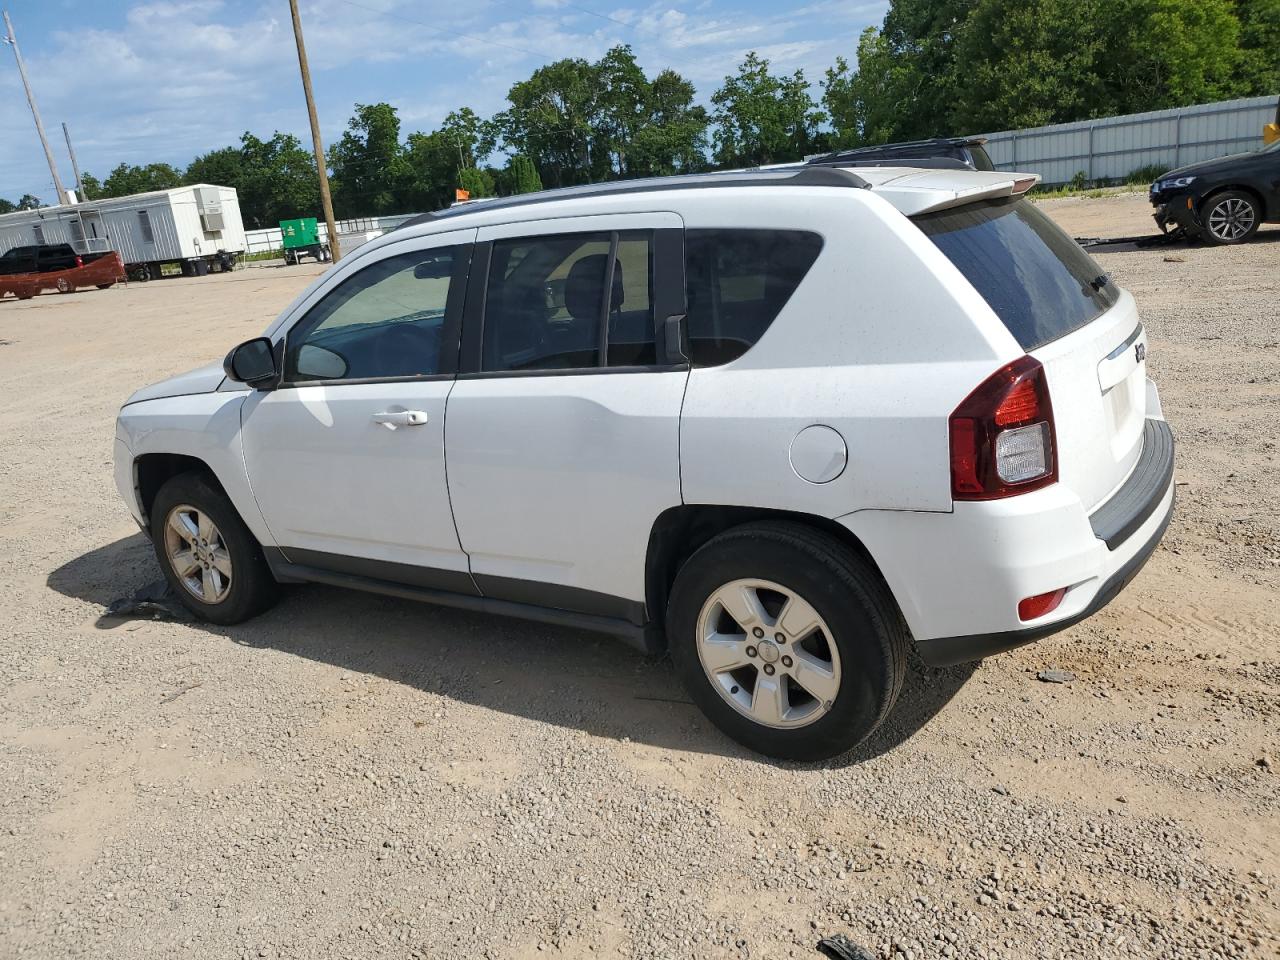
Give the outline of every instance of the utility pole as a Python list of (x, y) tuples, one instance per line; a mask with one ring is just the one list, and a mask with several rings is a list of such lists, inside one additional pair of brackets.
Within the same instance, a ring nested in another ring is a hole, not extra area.
[(71, 140), (67, 123), (63, 120), (62, 127), (73, 171), (75, 177), (76, 193), (79, 201), (83, 202), (88, 199), (85, 195), (83, 182), (74, 150)]
[(4, 39), (12, 48), (28, 101), (43, 148), (57, 194), (57, 206), (66, 202), (66, 192), (62, 184), (37, 106), (34, 96), (28, 81), (25, 65), (20, 52), (7, 9), (3, 14), (7, 35)]
[(313, 140), (313, 147), (318, 171), (321, 200), (332, 258), (335, 263), (341, 255), (334, 217), (325, 157), (315, 105), (297, 0), (289, 0), (301, 74)]

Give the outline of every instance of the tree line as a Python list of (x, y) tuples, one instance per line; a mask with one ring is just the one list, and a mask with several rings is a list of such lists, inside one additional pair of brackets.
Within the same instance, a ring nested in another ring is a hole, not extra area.
[[(439, 209), (453, 201), (457, 187), (475, 196), (506, 195), (549, 187), (791, 161), (824, 150), (935, 136), (959, 135), (1167, 108), (1234, 97), (1280, 93), (1280, 0), (893, 0), (881, 26), (866, 28), (858, 42), (856, 66), (839, 57), (815, 88), (802, 71), (780, 72), (752, 51), (701, 106), (693, 83), (669, 68), (649, 79), (626, 44), (612, 48), (596, 61), (570, 57), (541, 67), (509, 89), (505, 109), (487, 118), (464, 106), (448, 114), (436, 131), (403, 133), (396, 108), (387, 103), (357, 104), (346, 130), (326, 151), (338, 219)], [(320, 203), (312, 155), (294, 135), (276, 132), (266, 140), (246, 131), (239, 143), (199, 155), (182, 171), (166, 163), (120, 164), (103, 180), (84, 174), (85, 194), (94, 200), (206, 181), (236, 187), (247, 227), (272, 226), (281, 219), (318, 214)], [(15, 204), (0, 199), (0, 213), (39, 204), (30, 194)]]

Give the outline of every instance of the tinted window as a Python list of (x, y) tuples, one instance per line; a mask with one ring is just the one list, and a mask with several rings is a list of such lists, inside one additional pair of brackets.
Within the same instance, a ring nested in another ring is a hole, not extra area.
[(377, 262), (349, 277), (317, 304), (288, 336), (285, 364), (285, 380), (292, 382), (323, 380), (410, 377), (440, 373), (441, 339), (456, 246), (396, 255)]
[(823, 244), (820, 235), (803, 231), (696, 229), (686, 231), (687, 320), (688, 354), (694, 366), (719, 365), (738, 358), (755, 344), (780, 312), (814, 262)]
[(1095, 261), (1033, 204), (1020, 198), (972, 204), (914, 218), (916, 223), (978, 290), (1023, 348), (1030, 351), (1090, 323), (1118, 300), (1118, 291)]
[[(590, 368), (601, 366), (601, 331), (607, 331), (608, 349), (604, 359), (609, 366), (649, 365), (656, 361), (652, 299), (652, 249), (648, 232), (626, 232), (559, 235), (496, 241), (493, 245), (486, 294), (483, 331), (482, 370), (499, 371)], [(611, 268), (609, 252), (615, 250)]]
[(984, 146), (980, 145), (974, 145), (969, 148), (970, 158), (973, 166), (976, 170), (985, 171), (994, 171), (994, 166)]

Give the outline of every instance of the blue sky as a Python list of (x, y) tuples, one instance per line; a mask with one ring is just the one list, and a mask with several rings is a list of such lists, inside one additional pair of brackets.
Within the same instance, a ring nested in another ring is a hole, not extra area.
[[(568, 56), (597, 57), (615, 43), (630, 43), (649, 76), (669, 66), (694, 81), (703, 103), (748, 50), (757, 50), (783, 72), (802, 68), (814, 84), (839, 53), (852, 60), (860, 31), (882, 20), (888, 2), (821, 0), (789, 5), (763, 0), (667, 0), (623, 6), (615, 0), (468, 0), (462, 3), (420, 0), (302, 0), (301, 11), (325, 144), (339, 137), (356, 103), (387, 101), (399, 108), (403, 133), (434, 128), (449, 110), (466, 105), (485, 116), (502, 107), (507, 89), (543, 63)], [(237, 142), (244, 129), (266, 137), (277, 128), (310, 140), (286, 0), (97, 0), (0, 0), (9, 11), (65, 185), (73, 181), (59, 124), (69, 123), (81, 168), (103, 178), (117, 163), (169, 162), (181, 168), (197, 153)], [(51, 203), (54, 193), (10, 49), (0, 44), (0, 197), (15, 200), (29, 192)]]

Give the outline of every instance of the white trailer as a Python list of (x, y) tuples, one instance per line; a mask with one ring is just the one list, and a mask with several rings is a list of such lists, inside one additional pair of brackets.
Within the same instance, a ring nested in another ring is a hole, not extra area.
[(244, 253), (246, 242), (236, 189), (223, 186), (199, 184), (172, 189), (0, 215), (0, 254), (11, 247), (38, 244), (70, 243), (80, 253), (114, 250), (119, 253), (130, 275), (138, 280), (159, 277), (165, 264), (179, 265), (184, 274), (206, 273), (210, 265), (219, 261), (218, 253)]

